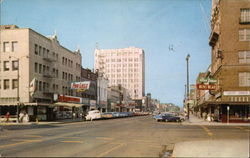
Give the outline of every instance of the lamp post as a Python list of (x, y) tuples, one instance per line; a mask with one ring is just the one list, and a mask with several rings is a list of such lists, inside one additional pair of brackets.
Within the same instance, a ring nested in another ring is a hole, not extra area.
[(190, 55), (188, 54), (186, 58), (187, 64), (187, 116), (189, 120), (189, 61)]

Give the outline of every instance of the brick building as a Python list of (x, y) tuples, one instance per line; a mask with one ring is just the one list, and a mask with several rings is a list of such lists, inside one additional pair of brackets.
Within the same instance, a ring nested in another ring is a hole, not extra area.
[[(219, 119), (223, 122), (246, 122), (250, 120), (250, 0), (213, 0), (211, 23), (211, 33), (209, 39), (209, 44), (212, 48), (211, 53), (212, 57), (211, 66), (211, 71), (207, 72), (206, 77), (217, 79), (217, 85), (216, 90), (211, 90), (210, 89), (208, 99), (199, 105), (204, 108), (207, 113), (216, 113), (219, 115)], [(229, 113), (229, 120), (227, 116)]]

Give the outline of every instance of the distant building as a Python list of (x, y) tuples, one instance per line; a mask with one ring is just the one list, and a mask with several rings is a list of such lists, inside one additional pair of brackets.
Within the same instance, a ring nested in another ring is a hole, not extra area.
[(134, 99), (140, 99), (144, 96), (145, 86), (145, 79), (144, 50), (140, 48), (130, 47), (129, 48), (119, 49), (96, 49), (95, 52), (95, 64), (94, 68), (100, 72), (104, 74), (104, 76), (108, 78), (109, 80), (109, 86), (115, 86), (120, 85), (125, 88), (129, 90), (129, 93), (133, 100)]
[(102, 73), (98, 71), (97, 74), (98, 74), (97, 81), (97, 100), (96, 107), (92, 106), (91, 108), (93, 109), (97, 109), (101, 111), (101, 112), (105, 112), (107, 111), (108, 101), (107, 103), (108, 99), (108, 85), (109, 81), (108, 80)]
[[(0, 32), (1, 45), (0, 52), (0, 114), (3, 115), (8, 111), (13, 115), (17, 115), (17, 108), (18, 112), (25, 111), (29, 115), (31, 120), (35, 120), (37, 118), (40, 120), (50, 120), (54, 119), (53, 110), (56, 105), (54, 105), (54, 94), (57, 94), (57, 99), (64, 95), (68, 97), (68, 98), (72, 96), (77, 97), (78, 102), (75, 104), (66, 102), (62, 104), (70, 107), (80, 105), (80, 93), (77, 92), (71, 89), (69, 82), (80, 81), (81, 73), (81, 55), (79, 50), (75, 51), (71, 51), (61, 45), (57, 39), (57, 35), (56, 34), (50, 37), (46, 37), (29, 28), (19, 28), (14, 25), (2, 25)], [(72, 115), (72, 108), (69, 114)]]
[[(89, 89), (82, 92), (81, 91), (81, 95), (83, 102), (83, 111), (86, 112), (89, 110), (90, 110), (90, 106), (96, 106), (97, 94), (97, 77), (98, 77), (97, 73), (92, 72), (90, 69), (81, 68), (81, 81), (88, 81), (90, 82), (90, 86)], [(90, 104), (91, 103), (93, 104)]]
[(208, 100), (199, 105), (204, 108), (204, 112), (211, 113), (218, 115), (218, 119), (224, 122), (228, 121), (227, 115), (229, 111), (229, 122), (243, 122), (250, 121), (250, 49), (249, 45), (250, 41), (250, 4), (249, 0), (213, 0), (211, 23), (211, 33), (209, 39), (209, 44), (212, 48), (211, 57), (212, 55), (211, 70), (207, 76), (209, 78), (217, 79), (217, 86), (215, 90), (210, 90), (208, 96)]

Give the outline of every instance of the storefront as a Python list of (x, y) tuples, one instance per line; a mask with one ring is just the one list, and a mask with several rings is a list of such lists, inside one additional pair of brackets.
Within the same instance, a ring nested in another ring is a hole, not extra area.
[(60, 120), (61, 119), (82, 119), (84, 114), (83, 109), (84, 104), (83, 103), (83, 98), (71, 96), (64, 95), (54, 94), (54, 102), (55, 100), (53, 112), (55, 116), (55, 118)]
[(221, 121), (224, 122), (229, 122), (227, 121), (234, 123), (250, 123), (250, 104), (245, 104), (245, 106), (242, 102), (242, 104), (225, 104), (221, 105)]
[(209, 113), (212, 117), (213, 115), (213, 120), (218, 121), (224, 123), (228, 123), (226, 122), (233, 123), (249, 123), (250, 121), (250, 103), (244, 102), (229, 102), (215, 101), (211, 101), (209, 102), (204, 102), (204, 103), (200, 105), (201, 113), (201, 117), (204, 112), (207, 116)]

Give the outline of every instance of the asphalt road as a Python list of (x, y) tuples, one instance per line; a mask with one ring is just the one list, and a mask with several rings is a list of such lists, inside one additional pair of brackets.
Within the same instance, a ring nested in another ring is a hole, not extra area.
[(153, 116), (142, 116), (140, 117), (106, 120), (102, 120), (90, 122), (79, 122), (63, 124), (53, 124), (40, 127), (38, 126), (28, 129), (24, 129), (6, 130), (0, 131), (0, 156), (12, 156), (35, 157), (59, 156), (76, 157), (148, 157), (159, 157), (163, 152), (173, 150), (175, 142), (178, 142), (198, 140), (217, 140), (219, 139), (236, 140), (240, 139), (249, 140), (249, 133), (250, 129), (248, 127), (232, 126), (194, 126), (188, 125), (184, 126), (179, 123), (157, 122), (151, 118)]

